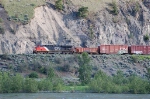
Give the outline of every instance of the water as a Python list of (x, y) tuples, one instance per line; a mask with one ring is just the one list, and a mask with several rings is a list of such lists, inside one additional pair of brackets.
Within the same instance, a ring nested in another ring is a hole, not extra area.
[(8, 94), (0, 94), (0, 99), (150, 99), (150, 94), (107, 94), (91, 93), (14, 93), (10, 94), (10, 93)]

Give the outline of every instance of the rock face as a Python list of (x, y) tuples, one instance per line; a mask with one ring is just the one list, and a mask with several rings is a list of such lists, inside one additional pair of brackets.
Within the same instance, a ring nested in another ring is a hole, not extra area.
[(17, 54), (27, 53), (31, 53), (35, 45), (40, 44), (71, 44), (75, 46), (86, 46), (95, 47), (101, 44), (129, 44), (127, 45), (134, 44), (147, 45), (150, 43), (144, 41), (143, 38), (144, 35), (150, 35), (150, 15), (149, 0), (145, 0), (137, 2), (126, 1), (124, 0), (120, 0), (117, 2), (118, 10), (118, 15), (113, 15), (112, 8), (107, 7), (95, 13), (90, 13), (86, 19), (78, 19), (77, 16), (78, 7), (71, 4), (64, 3), (64, 11), (60, 12), (54, 9), (54, 2), (47, 2), (46, 6), (42, 6), (35, 9), (35, 13), (34, 17), (28, 24), (24, 25), (20, 25), (19, 23), (15, 23), (7, 20), (7, 15), (3, 8), (0, 8), (0, 17), (4, 20), (3, 25), (5, 32), (4, 34), (0, 34), (0, 49), (1, 47), (0, 53)]

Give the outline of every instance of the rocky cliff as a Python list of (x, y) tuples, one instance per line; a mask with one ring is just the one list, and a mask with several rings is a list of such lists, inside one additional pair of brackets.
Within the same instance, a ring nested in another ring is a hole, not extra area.
[[(97, 46), (101, 44), (126, 44), (130, 45), (133, 44), (148, 45), (150, 41), (144, 41), (143, 36), (146, 35), (150, 36), (150, 0), (140, 0), (136, 1), (128, 0), (118, 0), (117, 3), (118, 14), (114, 15), (112, 12), (111, 3), (105, 3), (106, 6), (101, 8), (95, 12), (90, 11), (87, 18), (83, 19), (77, 18), (77, 12), (81, 5), (76, 5), (69, 0), (64, 0), (64, 10), (60, 12), (55, 9), (54, 4), (54, 0), (48, 0), (45, 6), (36, 7), (34, 17), (28, 24), (23, 25), (19, 23), (7, 20), (8, 17), (6, 12), (3, 7), (0, 7), (0, 16), (3, 20), (2, 25), (4, 27), (5, 33), (0, 33), (0, 53), (17, 54), (28, 53), (32, 53), (32, 50), (36, 44), (72, 44), (75, 46)], [(87, 0), (83, 2), (88, 2)], [(70, 3), (67, 2), (70, 1)]]

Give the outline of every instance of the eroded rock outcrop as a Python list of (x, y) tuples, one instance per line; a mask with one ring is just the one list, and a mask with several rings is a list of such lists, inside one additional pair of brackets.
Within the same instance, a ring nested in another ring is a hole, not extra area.
[[(4, 21), (4, 27), (8, 26), (5, 29), (5, 34), (0, 34), (0, 49), (1, 47), (0, 53), (9, 53), (9, 54), (13, 53), (17, 54), (24, 53), (32, 53), (32, 50), (36, 44), (71, 44), (75, 46), (95, 46), (95, 47), (101, 44), (136, 44), (145, 45), (150, 43), (143, 40), (143, 36), (147, 34), (149, 35), (150, 33), (150, 15), (149, 2), (145, 0), (146, 1), (132, 2), (123, 0), (119, 0), (119, 2), (117, 2), (118, 11), (118, 15), (113, 15), (111, 12), (112, 9), (108, 7), (104, 8), (101, 10), (93, 14), (89, 14), (88, 18), (84, 19), (78, 19), (76, 15), (79, 7), (77, 7), (71, 4), (64, 4), (64, 11), (60, 12), (54, 9), (54, 3), (50, 1), (49, 2), (48, 1), (46, 6), (42, 6), (35, 9), (35, 12), (34, 17), (29, 23), (25, 25), (21, 25), (7, 20), (6, 21), (7, 17), (3, 17), (2, 14), (0, 14)], [(0, 13), (5, 13), (3, 8), (0, 8)], [(14, 31), (10, 31), (11, 29), (16, 30)]]

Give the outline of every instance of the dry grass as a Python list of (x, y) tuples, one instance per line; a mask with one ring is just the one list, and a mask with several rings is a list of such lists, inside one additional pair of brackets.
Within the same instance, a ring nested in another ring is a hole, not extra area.
[[(94, 12), (96, 12), (105, 8), (108, 7), (108, 3), (112, 3), (112, 1), (114, 1), (118, 2), (120, 0), (70, 0), (72, 1), (74, 5), (80, 6), (84, 6), (89, 8), (89, 11)], [(138, 1), (140, 0), (125, 0), (123, 1), (128, 1), (133, 2)]]
[[(107, 4), (113, 1), (111, 0), (70, 0), (72, 1), (74, 5), (83, 6), (85, 6), (89, 8), (89, 11), (94, 12), (96, 12), (108, 6)], [(117, 0), (117, 1), (118, 1), (119, 0)]]
[[(0, 1), (4, 7), (6, 11), (7, 11), (9, 16), (15, 20), (17, 20), (18, 22), (18, 20), (22, 22), (22, 21), (26, 21), (31, 19), (33, 17), (34, 13), (34, 11), (35, 7), (45, 4), (45, 0), (0, 0)], [(74, 5), (79, 6), (84, 6), (89, 8), (87, 9), (91, 12), (96, 12), (101, 10), (107, 7), (109, 7), (108, 4), (109, 2), (110, 4), (113, 0), (70, 0)], [(128, 1), (140, 1), (138, 0), (125, 0)], [(51, 2), (55, 2), (57, 0), (51, 0)], [(120, 0), (115, 0), (117, 2)]]
[(45, 3), (45, 0), (1, 0), (1, 2), (8, 14), (11, 18), (15, 18), (15, 20), (23, 21), (25, 20), (29, 20), (33, 17), (34, 13), (35, 6), (36, 7), (42, 5)]

